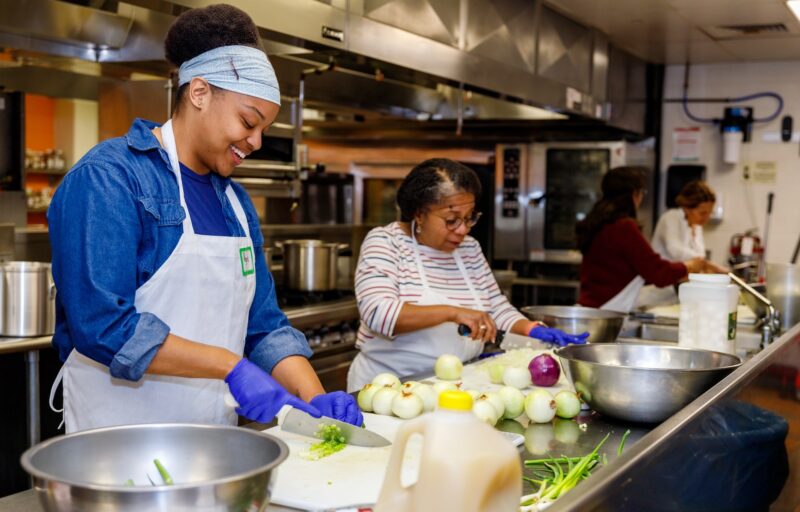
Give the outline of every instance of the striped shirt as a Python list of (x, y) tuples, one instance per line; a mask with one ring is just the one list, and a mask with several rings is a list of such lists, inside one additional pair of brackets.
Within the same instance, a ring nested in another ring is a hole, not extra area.
[[(361, 321), (356, 344), (360, 345), (376, 337), (393, 338), (395, 325), (403, 303), (417, 303), (423, 291), (423, 285), (417, 266), (412, 238), (404, 233), (398, 221), (386, 226), (372, 229), (363, 242), (355, 276), (355, 290)], [(461, 258), (480, 302), (480, 309), (489, 313), (499, 329), (509, 331), (518, 320), (525, 319), (508, 301), (501, 291), (477, 241), (468, 235), (456, 250)], [(419, 244), (420, 256), (428, 283), (432, 291), (446, 297), (459, 307), (477, 309), (475, 302), (452, 253), (444, 252)]]

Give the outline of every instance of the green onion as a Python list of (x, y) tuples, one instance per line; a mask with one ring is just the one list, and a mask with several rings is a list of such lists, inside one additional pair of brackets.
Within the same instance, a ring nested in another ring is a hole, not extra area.
[(617, 451), (619, 457), (622, 453), (625, 442), (628, 436), (630, 435), (631, 431), (628, 429), (623, 435)]
[[(535, 485), (539, 483), (539, 489), (536, 493), (523, 496), (520, 502), (520, 510), (525, 512), (534, 510), (538, 503), (552, 502), (572, 489), (581, 481), (588, 477), (590, 473), (598, 464), (600, 460), (599, 451), (611, 434), (607, 434), (598, 444), (592, 452), (582, 457), (568, 457), (564, 456), (545, 459), (536, 459), (523, 461), (525, 466), (539, 468), (532, 471), (538, 479), (523, 477), (523, 480)], [(566, 464), (566, 470), (562, 467)]]
[(320, 426), (319, 430), (316, 434), (322, 441), (311, 446), (308, 452), (301, 454), (301, 456), (309, 460), (317, 460), (342, 450), (346, 445), (346, 439), (337, 425), (331, 424)]
[(169, 473), (157, 457), (153, 462), (157, 468), (160, 475), (165, 485), (173, 485), (173, 480)]

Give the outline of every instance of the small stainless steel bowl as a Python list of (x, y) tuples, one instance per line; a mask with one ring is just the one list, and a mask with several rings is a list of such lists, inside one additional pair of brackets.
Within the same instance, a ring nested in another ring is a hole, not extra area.
[[(41, 504), (46, 511), (168, 511), (172, 512), (265, 510), (269, 501), (270, 479), (273, 469), (288, 457), (288, 448), (283, 441), (257, 431), (230, 426), (182, 424), (150, 424), (111, 427), (85, 431), (53, 438), (28, 449), (21, 457), (22, 467), (30, 473)], [(159, 458), (173, 479), (174, 485), (165, 486), (153, 460)], [(135, 485), (125, 484), (130, 478)]]
[(529, 306), (521, 309), (521, 312), (531, 320), (543, 322), (550, 327), (558, 328), (570, 334), (580, 334), (584, 332), (589, 332), (588, 343), (606, 343), (615, 342), (621, 330), (625, 319), (627, 315), (623, 313), (579, 306)]
[(739, 357), (725, 353), (657, 344), (637, 344), (616, 343), (606, 344), (571, 345), (555, 351), (575, 388), (593, 409), (605, 415), (629, 421), (649, 423), (661, 422), (685, 406), (742, 364)]

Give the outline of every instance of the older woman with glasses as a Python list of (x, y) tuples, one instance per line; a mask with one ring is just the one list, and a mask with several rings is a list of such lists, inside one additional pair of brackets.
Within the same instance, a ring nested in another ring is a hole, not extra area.
[[(355, 358), (348, 375), (348, 391), (357, 390), (383, 371), (404, 376), (432, 369), (437, 358), (444, 353), (453, 354), (465, 361), (475, 358), (482, 352), (484, 343), (495, 340), (498, 329), (562, 345), (584, 341), (587, 335), (573, 336), (528, 320), (515, 309), (501, 292), (477, 241), (468, 234), (482, 214), (474, 210), (481, 191), (479, 179), (470, 168), (448, 159), (430, 159), (416, 166), (403, 181), (396, 195), (401, 220), (372, 230), (364, 241), (356, 271), (355, 286), (361, 320), (357, 343), (361, 353)], [(470, 328), (468, 337), (457, 334), (460, 323)]]

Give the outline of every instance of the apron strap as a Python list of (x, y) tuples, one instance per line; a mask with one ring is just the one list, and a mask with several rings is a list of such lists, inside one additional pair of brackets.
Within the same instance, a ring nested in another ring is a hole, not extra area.
[[(472, 297), (477, 311), (483, 311), (482, 305), (479, 297), (470, 277), (462, 260), (457, 249), (452, 253), (461, 274), (465, 281)], [(411, 221), (411, 234), (416, 262), (424, 290), (429, 288), (428, 282), (426, 276), (422, 263), (418, 243), (415, 234), (415, 221)]]
[(57, 429), (60, 430), (63, 426), (65, 421), (64, 417), (64, 413), (63, 400), (62, 401), (62, 409), (56, 409), (54, 403), (55, 395), (59, 386), (63, 380), (64, 371), (65, 365), (62, 365), (51, 387), (49, 398), (49, 406), (52, 411), (56, 413), (61, 413), (62, 416), (61, 421)]
[(421, 281), (422, 281), (423, 289), (427, 289), (429, 287), (425, 272), (422, 263), (420, 254), (419, 247), (415, 234), (415, 230), (416, 224), (414, 220), (412, 220), (410, 228), (411, 233), (411, 237), (413, 242), (414, 253), (417, 266)]
[(172, 169), (176, 177), (179, 190), (179, 195), (180, 203), (185, 212), (185, 217), (183, 221), (183, 227), (184, 233), (190, 234), (194, 234), (193, 225), (189, 213), (184, 194), (184, 189), (180, 170), (180, 166), (171, 119), (161, 126), (162, 140), (168, 155)]
[(229, 183), (226, 188), (226, 195), (234, 211), (236, 216), (243, 228), (246, 238), (251, 238), (249, 226), (244, 210), (232, 186)]

